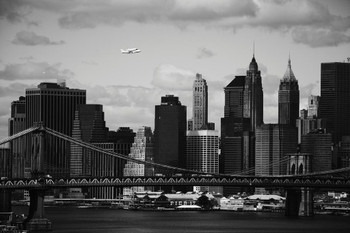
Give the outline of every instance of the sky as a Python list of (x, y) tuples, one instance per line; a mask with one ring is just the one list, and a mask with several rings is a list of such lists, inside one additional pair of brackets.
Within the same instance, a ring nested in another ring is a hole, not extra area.
[[(277, 123), (279, 83), (285, 72), (290, 57), (293, 71), (299, 83), (300, 95), (300, 109), (306, 108), (308, 95), (320, 95), (320, 65), (325, 62), (346, 62), (350, 54), (350, 0), (319, 0), (315, 1), (279, 0), (272, 1), (264, 0), (119, 0), (0, 0), (0, 140), (7, 137), (11, 102), (25, 95), (25, 88), (35, 87), (42, 82), (56, 82), (64, 79), (68, 87), (87, 90), (87, 104), (103, 104), (106, 125), (111, 130), (116, 130), (120, 127), (130, 127), (135, 130), (143, 126), (150, 126), (154, 131), (154, 119), (155, 105), (159, 105), (162, 96), (169, 94), (177, 95), (181, 103), (187, 107), (187, 119), (192, 118), (192, 86), (197, 72), (207, 80), (209, 96), (209, 121), (216, 123), (216, 129), (220, 131), (220, 120), (224, 111), (224, 88), (234, 79), (235, 75), (245, 75), (254, 53), (262, 76), (264, 99), (264, 123)], [(137, 54), (121, 54), (120, 49), (137, 48), (142, 52)]]

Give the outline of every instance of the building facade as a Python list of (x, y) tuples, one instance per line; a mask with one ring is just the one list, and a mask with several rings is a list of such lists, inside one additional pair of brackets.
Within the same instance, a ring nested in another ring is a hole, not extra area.
[[(29, 161), (25, 159), (26, 151), (26, 137), (22, 137), (17, 139), (10, 142), (9, 144), (10, 152), (12, 155), (12, 178), (18, 178), (29, 177), (28, 171), (30, 167)], [(11, 102), (11, 117), (9, 120), (9, 126), (8, 135), (11, 136), (22, 131), (26, 129), (26, 125), (25, 121), (26, 117), (25, 110), (25, 97), (21, 96), (19, 100)]]
[(314, 172), (327, 171), (332, 169), (332, 160), (333, 162), (332, 153), (333, 146), (332, 143), (332, 135), (323, 131), (325, 130), (319, 130), (307, 134), (302, 136), (301, 143), (301, 152), (311, 154), (311, 158), (312, 162), (311, 164), (313, 173)]
[[(108, 129), (105, 125), (104, 114), (102, 105), (90, 104), (76, 106), (75, 117), (73, 122), (72, 137), (79, 140), (90, 143), (103, 143), (107, 142), (107, 135)], [(70, 169), (70, 176), (83, 176), (91, 173), (91, 161), (83, 152), (83, 148), (80, 146), (73, 143), (71, 144)]]
[(186, 149), (187, 153), (187, 159), (186, 166), (188, 169), (210, 173), (219, 173), (219, 135), (218, 131), (210, 130), (199, 130), (195, 131), (187, 131), (187, 144)]
[[(177, 97), (172, 95), (167, 95), (162, 97), (161, 98), (161, 104), (155, 106), (155, 127), (154, 131), (155, 143), (155, 152), (154, 161), (157, 163), (184, 168), (186, 160), (186, 110), (186, 106), (183, 106)], [(156, 167), (156, 173), (172, 173), (173, 171), (158, 170)]]
[(207, 126), (208, 122), (208, 87), (205, 79), (202, 78), (202, 75), (197, 73), (196, 78), (193, 84), (193, 126), (192, 130), (197, 130), (202, 129), (203, 126)]
[[(284, 124), (264, 124), (256, 128), (256, 134), (255, 157), (255, 176), (285, 175), (287, 170), (287, 166), (288, 158), (285, 154), (293, 153), (297, 152), (297, 128), (290, 125)], [(257, 188), (254, 190), (258, 193), (264, 193), (266, 188)]]
[[(243, 171), (248, 171), (255, 166), (255, 129), (263, 123), (263, 94), (261, 76), (254, 55), (250, 64), (246, 76), (237, 76), (224, 88), (225, 94), (224, 116), (221, 120), (221, 147), (220, 168), (220, 172), (223, 173), (239, 174)], [(227, 195), (239, 191), (237, 188), (225, 187), (224, 190), (224, 194)]]
[(319, 106), (320, 114), (320, 118), (324, 119), (326, 123), (327, 132), (332, 134), (332, 141), (336, 144), (342, 140), (342, 136), (350, 136), (350, 91), (349, 93), (350, 85), (350, 63), (332, 62), (334, 63), (321, 63), (321, 97)]
[(280, 82), (279, 90), (278, 95), (278, 124), (286, 124), (294, 126), (296, 125), (296, 121), (299, 116), (299, 87), (297, 79), (296, 79), (291, 67), (291, 61), (289, 57), (287, 69), (283, 77)]
[[(37, 122), (42, 122), (44, 126), (72, 137), (72, 132), (74, 116), (77, 106), (86, 103), (86, 90), (70, 89), (63, 83), (58, 84), (54, 83), (40, 83), (37, 88), (30, 88), (26, 89), (26, 105), (25, 109), (26, 115), (26, 128), (30, 128)], [(47, 135), (46, 140), (45, 156), (44, 161), (45, 172), (53, 176), (69, 176), (70, 172), (70, 144), (63, 140)], [(27, 155), (26, 160), (31, 161), (31, 151), (27, 151)], [(31, 148), (31, 138), (29, 135), (27, 144), (28, 148)]]
[[(137, 131), (135, 138), (130, 151), (129, 157), (137, 160), (153, 162), (154, 156), (154, 139), (152, 131), (150, 127), (146, 127), (144, 126)], [(124, 176), (154, 176), (154, 167), (148, 165), (135, 163), (130, 161), (125, 164), (124, 172)], [(124, 188), (123, 193), (124, 196), (131, 196), (135, 192), (143, 192), (147, 190), (152, 190), (152, 187), (144, 187), (138, 186), (140, 187), (130, 187)]]
[[(199, 171), (209, 173), (219, 173), (219, 135), (218, 131), (212, 130), (199, 130), (195, 131), (187, 131), (187, 143), (186, 150), (187, 158), (186, 165), (187, 169)], [(193, 188), (197, 191), (201, 191), (218, 192), (222, 193), (222, 187), (199, 186)]]
[(286, 174), (287, 159), (286, 154), (293, 153), (297, 153), (297, 132), (296, 128), (289, 125), (271, 124), (264, 124), (257, 128), (256, 133), (256, 141), (255, 152), (256, 156), (255, 161), (255, 175), (259, 176), (270, 175), (282, 175)]

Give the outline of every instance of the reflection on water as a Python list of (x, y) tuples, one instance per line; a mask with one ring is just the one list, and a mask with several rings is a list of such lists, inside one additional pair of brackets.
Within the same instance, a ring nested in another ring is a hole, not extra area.
[[(341, 216), (319, 215), (312, 217), (305, 217), (294, 219), (286, 218), (282, 213), (245, 213), (226, 211), (158, 211), (140, 211), (120, 210), (105, 208), (90, 208), (62, 207), (47, 207), (45, 210), (47, 218), (51, 220), (53, 225), (54, 233), (70, 232), (75, 233), (81, 232), (98, 233), (151, 232), (161, 233), (178, 232), (184, 233), (205, 232), (242, 232), (246, 233), (261, 232), (313, 232), (317, 233), (328, 232), (349, 232), (350, 226), (350, 216)], [(14, 207), (14, 211), (18, 212), (27, 213), (25, 207)]]

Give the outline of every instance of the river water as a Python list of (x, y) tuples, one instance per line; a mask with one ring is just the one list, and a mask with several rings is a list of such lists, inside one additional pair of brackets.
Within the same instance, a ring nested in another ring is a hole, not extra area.
[[(298, 233), (303, 232), (326, 233), (337, 233), (350, 232), (350, 216), (317, 215), (313, 217), (301, 217), (292, 219), (285, 217), (283, 213), (231, 212), (233, 211), (143, 211), (121, 210), (105, 208), (88, 208), (66, 207), (45, 207), (45, 213), (47, 218), (52, 221), (53, 229), (53, 233), (127, 233), (171, 233), (175, 232), (186, 233), (212, 232), (223, 233), (238, 233), (273, 232)], [(13, 210), (17, 213), (22, 212), (26, 214), (25, 209), (16, 207), (18, 208)]]

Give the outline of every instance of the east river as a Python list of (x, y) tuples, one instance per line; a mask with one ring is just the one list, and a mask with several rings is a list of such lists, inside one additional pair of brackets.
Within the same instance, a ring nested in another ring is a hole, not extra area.
[[(235, 233), (276, 232), (293, 233), (295, 232), (334, 233), (350, 232), (350, 216), (317, 215), (313, 217), (301, 217), (294, 219), (285, 217), (283, 213), (240, 212), (226, 211), (144, 211), (122, 210), (103, 208), (52, 207), (45, 207), (46, 217), (52, 221), (53, 229), (53, 233), (122, 233), (126, 232), (131, 233), (168, 233), (172, 232), (189, 233), (209, 232), (220, 233)], [(13, 209), (17, 213), (23, 212), (27, 214), (23, 208), (17, 207)]]

